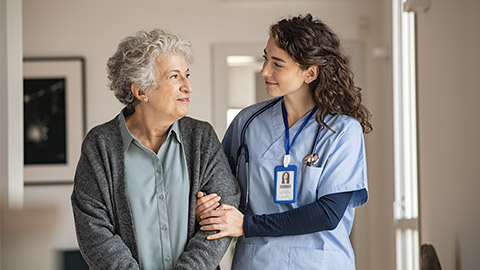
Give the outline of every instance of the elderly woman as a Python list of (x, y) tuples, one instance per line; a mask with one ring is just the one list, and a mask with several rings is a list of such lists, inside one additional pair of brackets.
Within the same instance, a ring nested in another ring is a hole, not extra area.
[(74, 181), (74, 189), (71, 197), (79, 247), (87, 263), (94, 269), (216, 269), (231, 239), (207, 240), (207, 233), (200, 230), (195, 218), (195, 196), (200, 190), (221, 196), (221, 203), (238, 205), (239, 189), (232, 175), (225, 155), (213, 129), (208, 123), (186, 117), (192, 91), (189, 79), (189, 65), (192, 61), (192, 54), (189, 42), (170, 33), (157, 29), (149, 32), (141, 31), (125, 39), (119, 44), (117, 52), (108, 60), (108, 75), (110, 86), (118, 100), (126, 106), (114, 119), (92, 129), (85, 138)]

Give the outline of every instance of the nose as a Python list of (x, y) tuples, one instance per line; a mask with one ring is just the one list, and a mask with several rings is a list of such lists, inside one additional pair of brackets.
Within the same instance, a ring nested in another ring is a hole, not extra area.
[(265, 77), (270, 77), (271, 73), (271, 70), (269, 66), (268, 61), (264, 61), (262, 68), (260, 73), (262, 77), (267, 78)]
[(185, 93), (192, 93), (193, 91), (193, 89), (188, 78), (186, 77), (187, 76), (183, 77), (183, 82), (181, 87), (180, 90)]

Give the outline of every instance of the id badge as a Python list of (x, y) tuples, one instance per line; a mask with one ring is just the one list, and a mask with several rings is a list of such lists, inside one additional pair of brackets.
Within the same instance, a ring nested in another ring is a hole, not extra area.
[(297, 165), (288, 165), (287, 167), (281, 166), (277, 166), (274, 173), (275, 177), (274, 190), (275, 188), (274, 195), (274, 203), (292, 203), (296, 202), (296, 197), (297, 175)]

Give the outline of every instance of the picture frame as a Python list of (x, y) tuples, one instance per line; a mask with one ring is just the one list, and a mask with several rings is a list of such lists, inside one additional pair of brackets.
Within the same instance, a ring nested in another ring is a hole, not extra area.
[(34, 57), (24, 58), (23, 64), (24, 82), (24, 185), (47, 184), (58, 184), (73, 183), (75, 170), (81, 151), (81, 145), (86, 132), (85, 109), (85, 62), (84, 57)]

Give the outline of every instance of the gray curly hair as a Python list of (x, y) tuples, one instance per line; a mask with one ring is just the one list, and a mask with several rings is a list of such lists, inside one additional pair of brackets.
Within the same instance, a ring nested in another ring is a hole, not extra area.
[(139, 103), (139, 100), (135, 97), (131, 91), (131, 85), (134, 84), (141, 89), (146, 90), (152, 89), (156, 87), (155, 76), (157, 60), (162, 55), (183, 55), (188, 64), (193, 63), (193, 55), (190, 42), (169, 32), (159, 29), (154, 29), (150, 31), (140, 31), (122, 40), (113, 56), (109, 58), (107, 63), (109, 86), (119, 101), (128, 107), (133, 107)]

